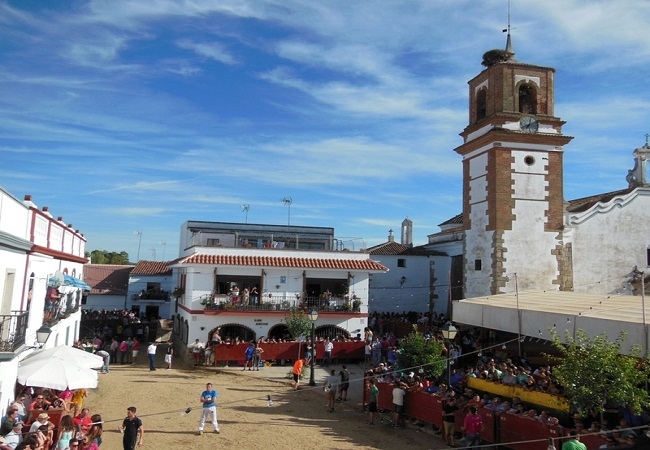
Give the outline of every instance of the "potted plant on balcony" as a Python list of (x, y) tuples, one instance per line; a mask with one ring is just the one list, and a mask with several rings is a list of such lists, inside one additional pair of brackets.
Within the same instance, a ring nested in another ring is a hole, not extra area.
[(205, 306), (204, 307), (204, 314), (209, 315), (213, 314), (211, 315), (217, 314), (217, 307), (216, 303), (214, 299), (210, 294), (201, 300), (201, 305)]
[(174, 288), (172, 292), (172, 296), (177, 300), (184, 295), (185, 291), (183, 287), (178, 286)]
[(355, 298), (352, 303), (352, 307), (353, 311), (358, 312), (360, 311), (360, 306), (362, 305), (362, 301), (360, 299), (356, 298)]

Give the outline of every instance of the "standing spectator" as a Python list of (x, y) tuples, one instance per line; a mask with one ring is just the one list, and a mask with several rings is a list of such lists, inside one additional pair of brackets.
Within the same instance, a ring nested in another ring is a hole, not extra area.
[(155, 358), (157, 347), (157, 343), (155, 342), (151, 342), (148, 347), (147, 350), (149, 361), (149, 365), (150, 365), (149, 369), (150, 371), (154, 371), (156, 370), (155, 365)]
[(402, 415), (404, 411), (404, 398), (406, 395), (406, 391), (399, 381), (395, 381), (395, 386), (392, 392), (394, 412), (393, 413), (393, 427), (396, 428), (401, 424), (402, 419)]
[(126, 340), (127, 348), (127, 356), (126, 354), (127, 363), (130, 364), (133, 362), (132, 359), (132, 350), (135, 342), (132, 337), (128, 336)]
[(243, 370), (246, 370), (247, 367), (249, 371), (252, 369), (253, 361), (253, 357), (255, 350), (255, 344), (252, 340), (249, 345), (246, 349), (244, 353), (245, 359), (245, 364)]
[(15, 401), (11, 404), (11, 408), (15, 408), (18, 412), (18, 420), (22, 420), (23, 418), (26, 414), (26, 410), (25, 405), (26, 395), (21, 393), (17, 396)]
[(261, 364), (261, 356), (264, 351), (258, 342), (255, 346), (255, 349), (253, 357), (253, 362), (254, 370), (259, 371), (259, 368)]
[(373, 376), (368, 381), (369, 385), (370, 397), (368, 407), (369, 416), (369, 420), (368, 424), (374, 425), (374, 421), (375, 415), (378, 409), (377, 404), (378, 406), (379, 390), (376, 385), (376, 381)]
[(119, 344), (120, 358), (120, 364), (124, 365), (126, 363), (126, 359), (128, 351), (128, 345), (126, 341), (127, 340), (121, 340), (123, 341)]
[(193, 365), (200, 365), (201, 359), (201, 354), (203, 349), (203, 345), (198, 338), (197, 338), (192, 346), (192, 353), (194, 358), (195, 364)]
[(324, 352), (323, 365), (328, 368), (331, 363), (331, 359), (332, 353), (334, 347), (333, 343), (330, 338), (327, 338), (324, 345)]
[(61, 450), (69, 448), (70, 440), (74, 437), (75, 433), (75, 427), (72, 418), (68, 415), (62, 415), (59, 425), (59, 439), (56, 445), (56, 450)]
[(133, 339), (133, 345), (131, 346), (132, 356), (131, 364), (133, 365), (136, 363), (136, 359), (138, 355), (140, 347), (140, 342), (138, 338)]
[(346, 365), (342, 365), (342, 369), (339, 373), (340, 378), (339, 397), (336, 399), (339, 401), (347, 401), (347, 394), (349, 387), (349, 382), (350, 374), (347, 369)]
[(103, 361), (103, 365), (101, 369), (101, 373), (109, 373), (110, 369), (110, 353), (104, 350), (100, 350), (95, 353), (99, 356), (102, 357)]
[(480, 433), (484, 430), (484, 425), (481, 416), (477, 412), (477, 408), (471, 405), (469, 413), (465, 416), (462, 429), (465, 433), (465, 446), (470, 449), (476, 449), (480, 444)]
[(87, 391), (85, 388), (81, 388), (74, 391), (72, 397), (71, 401), (71, 405), (73, 409), (73, 415), (80, 413), (83, 407), (84, 398), (87, 397)]
[(577, 431), (573, 430), (570, 433), (570, 439), (563, 443), (561, 449), (564, 450), (587, 450), (586, 445), (580, 441), (580, 435)]
[(377, 337), (373, 339), (372, 348), (372, 366), (377, 368), (382, 361), (381, 358), (382, 345), (378, 337)]
[(443, 437), (448, 445), (455, 447), (455, 413), (458, 409), (456, 398), (452, 396), (443, 402)]
[(165, 369), (169, 370), (172, 368), (173, 348), (172, 342), (170, 339), (167, 343), (167, 347), (165, 357), (165, 363), (167, 364), (167, 368)]
[(197, 434), (202, 435), (206, 420), (210, 414), (212, 418), (212, 424), (214, 428), (214, 432), (218, 434), (220, 432), (217, 419), (217, 408), (215, 400), (218, 396), (218, 392), (214, 390), (211, 383), (206, 383), (206, 389), (202, 392), (200, 400), (202, 404), (202, 413)]
[(336, 375), (336, 370), (332, 369), (329, 376), (326, 377), (324, 389), (326, 393), (327, 400), (328, 412), (334, 412), (335, 395), (337, 391), (339, 384), (340, 377)]
[(372, 343), (366, 341), (364, 345), (364, 369), (368, 367), (373, 367), (372, 364)]
[(292, 370), (293, 377), (294, 381), (294, 390), (298, 390), (299, 381), (302, 371), (304, 363), (304, 359), (298, 359), (294, 364)]
[(127, 417), (124, 419), (122, 424), (119, 428), (123, 435), (123, 450), (134, 450), (136, 446), (143, 446), (143, 439), (144, 431), (142, 421), (136, 416), (136, 407), (130, 406), (132, 407), (127, 408)]

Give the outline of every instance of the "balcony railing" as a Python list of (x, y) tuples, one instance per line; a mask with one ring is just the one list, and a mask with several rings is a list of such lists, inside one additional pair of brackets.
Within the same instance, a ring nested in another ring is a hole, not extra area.
[(155, 301), (159, 301), (170, 302), (170, 293), (165, 291), (161, 292), (148, 292), (137, 294), (132, 295), (132, 300), (135, 301), (141, 301), (139, 300), (145, 301), (150, 300)]
[(8, 315), (0, 315), (0, 352), (14, 352), (21, 346), (25, 344), (28, 318), (28, 312), (15, 312)]
[(294, 298), (286, 298), (281, 296), (265, 295), (261, 297), (250, 297), (248, 303), (244, 302), (241, 296), (218, 295), (212, 296), (208, 295), (201, 298), (201, 303), (207, 311), (289, 311), (293, 309), (301, 310), (308, 312), (315, 309), (321, 312), (330, 312), (341, 313), (360, 312), (361, 301), (356, 299), (352, 301), (347, 301), (343, 298), (323, 299), (319, 297)]

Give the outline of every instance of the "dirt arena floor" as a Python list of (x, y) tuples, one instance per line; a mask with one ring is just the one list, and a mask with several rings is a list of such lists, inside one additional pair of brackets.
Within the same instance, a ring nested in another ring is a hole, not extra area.
[[(414, 426), (396, 429), (386, 420), (371, 426), (366, 423), (368, 417), (361, 409), (361, 380), (363, 368), (350, 364), (351, 382), (349, 401), (338, 403), (335, 413), (328, 413), (322, 387), (311, 388), (307, 385), (309, 370), (300, 390), (295, 392), (285, 377), (290, 367), (269, 367), (250, 372), (237, 367), (219, 369), (186, 367), (166, 370), (160, 354), (157, 371), (149, 371), (144, 354), (134, 366), (111, 365), (110, 374), (101, 374), (98, 388), (91, 390), (85, 402), (92, 414), (100, 413), (104, 421), (103, 450), (121, 450), (122, 446), (118, 426), (126, 415), (126, 407), (135, 406), (145, 429), (143, 449), (184, 449), (203, 450), (218, 448), (247, 449), (395, 449), (399, 448), (430, 449), (448, 448), (438, 436)], [(212, 382), (218, 393), (218, 420), (221, 434), (212, 433), (212, 424), (207, 423), (202, 437), (196, 433), (201, 409), (199, 398), (207, 382)], [(321, 385), (326, 370), (318, 368), (315, 374), (316, 382)], [(272, 395), (273, 406), (268, 407), (267, 395)], [(193, 408), (189, 413), (185, 413), (186, 408)]]

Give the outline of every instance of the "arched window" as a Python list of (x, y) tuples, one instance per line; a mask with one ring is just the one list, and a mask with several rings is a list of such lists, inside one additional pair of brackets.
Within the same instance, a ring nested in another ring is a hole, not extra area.
[(487, 89), (482, 87), (476, 94), (476, 121), (480, 120), (486, 117), (487, 113)]
[(519, 104), (519, 112), (527, 114), (537, 114), (537, 90), (533, 85), (524, 83), (525, 84), (520, 85), (518, 98)]

